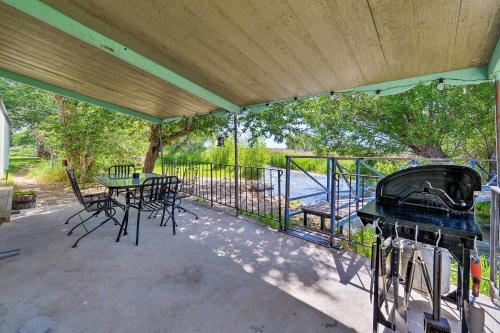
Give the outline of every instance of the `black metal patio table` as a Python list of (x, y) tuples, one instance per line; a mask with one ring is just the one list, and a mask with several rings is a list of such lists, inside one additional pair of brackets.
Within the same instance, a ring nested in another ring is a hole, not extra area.
[(95, 177), (98, 182), (105, 187), (111, 192), (118, 190), (125, 190), (125, 211), (121, 227), (118, 235), (116, 241), (119, 242), (123, 228), (123, 235), (127, 235), (128, 220), (131, 194), (133, 189), (140, 188), (144, 181), (149, 178), (154, 177), (161, 177), (161, 175), (154, 173), (140, 173), (138, 178), (133, 178), (133, 176), (127, 177), (119, 177), (111, 175), (99, 175)]

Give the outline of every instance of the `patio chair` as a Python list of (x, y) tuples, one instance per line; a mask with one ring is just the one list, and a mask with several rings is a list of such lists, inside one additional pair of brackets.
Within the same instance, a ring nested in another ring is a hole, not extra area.
[[(199, 219), (198, 215), (191, 211), (181, 206), (181, 200), (193, 196), (195, 189), (197, 176), (198, 172), (198, 168), (194, 167), (189, 167), (184, 170), (182, 178), (179, 182), (179, 188), (175, 196), (174, 204), (177, 211), (181, 212), (185, 212), (190, 214), (194, 216), (197, 221)], [(180, 173), (180, 168), (177, 166), (173, 166), (174, 174), (179, 175)], [(149, 218), (153, 217), (156, 218), (159, 210), (150, 213)], [(172, 202), (172, 198), (168, 198), (171, 202)], [(168, 216), (167, 221), (171, 218)]]
[[(135, 165), (131, 163), (132, 164), (124, 165), (114, 165), (109, 167), (108, 170), (108, 174), (109, 176), (113, 176), (117, 178), (129, 178), (136, 172)], [(116, 191), (111, 191), (110, 194), (116, 194), (117, 197), (120, 193), (126, 192), (124, 191), (114, 190)]]
[[(123, 208), (122, 204), (112, 198), (107, 192), (103, 192), (85, 195), (82, 194), (77, 180), (72, 169), (66, 169), (73, 191), (79, 202), (82, 206), (84, 208), (70, 218), (66, 221), (66, 225), (71, 218), (84, 211), (85, 211), (93, 214), (74, 226), (68, 233), (70, 236), (77, 227), (81, 226), (85, 229), (86, 233), (82, 236), (74, 243), (73, 248), (77, 247), (78, 242), (85, 237), (109, 221), (114, 221), (115, 225), (120, 223), (113, 217), (116, 213), (115, 207)], [(97, 217), (100, 213), (104, 213), (107, 218), (98, 225), (90, 230), (85, 226), (85, 222), (89, 221), (92, 218)]]
[[(139, 227), (141, 212), (154, 212), (162, 210), (162, 218), (160, 226), (166, 226), (168, 220), (164, 222), (165, 214), (166, 212), (172, 220), (173, 230), (174, 236), (176, 232), (176, 227), (174, 206), (169, 198), (175, 199), (179, 182), (177, 176), (164, 176), (162, 177), (152, 177), (145, 180), (140, 188), (138, 198), (135, 202), (130, 203), (129, 208), (133, 208), (137, 209), (136, 241), (136, 245), (138, 245), (139, 237)], [(128, 220), (121, 225), (119, 234), (117, 240), (118, 242), (122, 231), (127, 229)], [(168, 211), (169, 208), (172, 211)]]

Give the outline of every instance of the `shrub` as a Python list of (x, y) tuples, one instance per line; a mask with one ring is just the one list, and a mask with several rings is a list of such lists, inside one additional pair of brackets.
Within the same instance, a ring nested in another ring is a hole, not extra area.
[(36, 179), (37, 182), (46, 184), (57, 183), (63, 183), (68, 181), (68, 179), (65, 170), (61, 165), (61, 163), (57, 162), (52, 165), (49, 161), (41, 160), (36, 167), (31, 170), (28, 174), (29, 177)]

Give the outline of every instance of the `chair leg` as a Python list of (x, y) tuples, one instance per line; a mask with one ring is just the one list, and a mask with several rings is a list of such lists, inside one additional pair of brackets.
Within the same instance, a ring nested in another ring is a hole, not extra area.
[(173, 235), (177, 234), (176, 233), (176, 229), (175, 212), (175, 205), (176, 204), (172, 203), (172, 210), (171, 214), (173, 229)]
[(181, 210), (186, 213), (188, 213), (194, 216), (197, 221), (199, 219), (198, 215), (191, 211), (179, 205), (176, 205), (176, 207), (180, 210)]
[(68, 224), (70, 220), (74, 217), (78, 215), (86, 209), (84, 208), (82, 209), (76, 213), (70, 216), (65, 223), (66, 224)]
[(121, 224), (120, 227), (119, 233), (117, 237), (116, 242), (119, 242), (120, 240), (121, 235), (124, 230), (124, 228), (128, 220), (129, 212), (129, 207), (126, 208), (125, 213)]
[(140, 211), (141, 213), (140, 209), (138, 209), (137, 218), (136, 236), (136, 246), (138, 246), (139, 238), (139, 232), (140, 216)]
[(100, 212), (96, 212), (90, 216), (89, 217), (85, 219), (81, 222), (77, 224), (69, 231), (67, 235), (71, 235), (72, 233), (76, 228), (92, 218), (97, 216)]
[(75, 248), (76, 248), (79, 241), (97, 229), (103, 225), (107, 222), (113, 218), (110, 218), (112, 217), (108, 218), (103, 221), (98, 225), (86, 233), (77, 240), (72, 247)]
[(162, 216), (160, 226), (163, 226), (165, 215), (165, 209), (166, 211), (165, 206), (162, 211)]

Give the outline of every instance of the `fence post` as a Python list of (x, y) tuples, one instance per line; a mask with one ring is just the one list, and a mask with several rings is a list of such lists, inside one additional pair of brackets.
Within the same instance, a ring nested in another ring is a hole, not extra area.
[(281, 198), (281, 182), (282, 170), (278, 170), (278, 211), (279, 218), (278, 216), (279, 230), (281, 231), (283, 230), (282, 223), (282, 217)]
[(212, 208), (213, 206), (213, 163), (210, 163), (210, 202)]
[(337, 166), (337, 161), (335, 158), (331, 158), (331, 190), (330, 213), (330, 247), (334, 247), (333, 240), (334, 234), (334, 230), (335, 232), (337, 227), (336, 214), (336, 205), (335, 201), (336, 197), (336, 181), (335, 177)]
[(355, 191), (356, 209), (357, 212), (359, 210), (359, 206), (360, 184), (360, 173), (361, 161), (362, 160), (358, 159), (356, 161), (356, 174)]
[(235, 150), (234, 155), (235, 159), (234, 168), (235, 192), (235, 201), (236, 215), (240, 214), (239, 213), (240, 206), (239, 187), (240, 186), (239, 181), (239, 167), (238, 146), (238, 123), (237, 116), (235, 113), (233, 117), (234, 129), (234, 142)]
[(288, 228), (289, 220), (289, 208), (290, 188), (290, 161), (291, 157), (287, 155), (286, 158), (286, 164), (285, 195), (285, 220), (284, 230), (285, 232)]
[(491, 192), (492, 198), (490, 212), (490, 293), (490, 297), (492, 300), (496, 297), (498, 297), (497, 272), (497, 257), (496, 248), (499, 241), (500, 226), (499, 225), (500, 218), (499, 205), (499, 196), (498, 187), (492, 187)]

